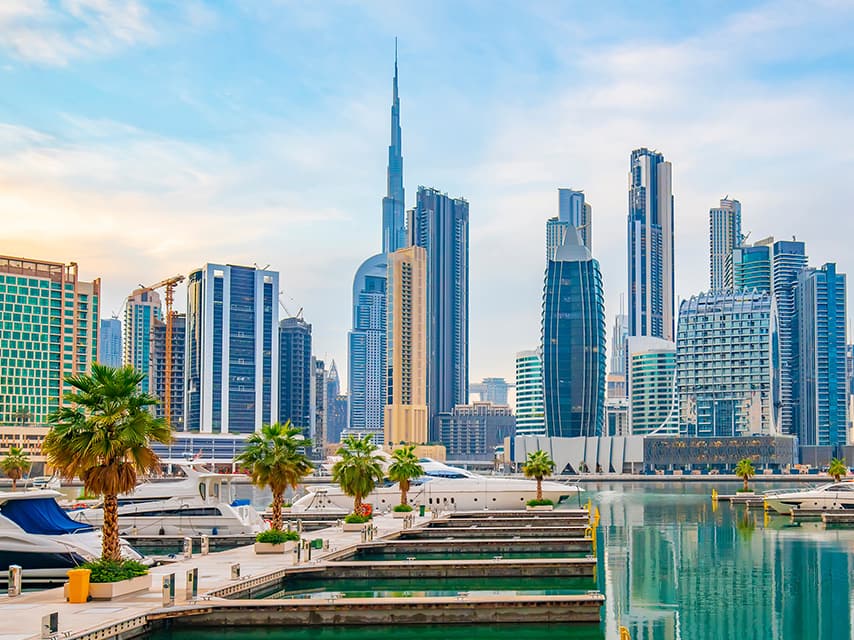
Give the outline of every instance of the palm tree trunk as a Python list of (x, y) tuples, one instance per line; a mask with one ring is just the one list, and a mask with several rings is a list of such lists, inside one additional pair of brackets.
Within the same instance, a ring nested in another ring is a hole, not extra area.
[(541, 500), (543, 499), (542, 490), (542, 477), (538, 477), (536, 478), (537, 484), (537, 491), (536, 498), (537, 500)]
[(401, 504), (406, 506), (407, 502), (407, 497), (409, 486), (408, 482), (404, 481), (400, 482), (401, 500)]
[(744, 490), (745, 492), (749, 490), (748, 481), (748, 476), (745, 475), (743, 479), (744, 485)]
[(274, 493), (272, 507), (272, 529), (281, 531), (283, 526), (283, 520), (282, 511), (284, 499), (283, 498), (283, 493)]
[(117, 495), (105, 495), (103, 513), (102, 548), (102, 559), (106, 560), (121, 561), (119, 541), (118, 506)]
[(354, 513), (359, 513), (361, 505), (361, 498), (362, 497), (357, 494), (354, 498)]
[(13, 476), (11, 479), (12, 479), (12, 491), (16, 491), (17, 487), (17, 478)]

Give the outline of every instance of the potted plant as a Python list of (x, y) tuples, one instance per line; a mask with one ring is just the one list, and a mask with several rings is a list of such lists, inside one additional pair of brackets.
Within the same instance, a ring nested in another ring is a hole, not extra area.
[(392, 452), (392, 462), (388, 469), (388, 477), (393, 481), (398, 482), (401, 496), (399, 504), (392, 508), (392, 518), (404, 518), (409, 513), (413, 511), (413, 507), (407, 503), (407, 496), (410, 486), (411, 480), (419, 477), (425, 473), (414, 452), (416, 444), (402, 445)]
[(21, 448), (12, 446), (9, 450), (9, 452), (4, 459), (0, 462), (0, 466), (7, 477), (12, 480), (12, 489), (14, 492), (17, 488), (17, 481), (23, 477), (23, 475), (29, 471), (31, 467), (31, 463), (28, 456)]
[(270, 529), (257, 534), (254, 546), (255, 554), (281, 554), (293, 550), (296, 546), (300, 539), (300, 535), (297, 531)]
[(835, 482), (840, 482), (842, 478), (848, 474), (848, 469), (845, 463), (844, 459), (833, 458), (828, 468), (828, 474), (833, 478)]
[(258, 537), (255, 547), (256, 553), (277, 553), (285, 551), (284, 546), (286, 542), (299, 540), (299, 535), (292, 539), (292, 532), (283, 531), (283, 516), (284, 494), (288, 487), (296, 489), (299, 484), (312, 470), (312, 465), (305, 453), (305, 448), (310, 446), (310, 441), (304, 438), (301, 429), (293, 426), (289, 420), (284, 425), (277, 423), (262, 426), (261, 431), (248, 436), (246, 448), (234, 459), (239, 465), (249, 470), (253, 483), (260, 488), (270, 487), (273, 497), (271, 530), (258, 535), (268, 534), (268, 539), (262, 540)]
[(535, 511), (549, 511), (553, 509), (554, 503), (550, 500), (543, 498), (542, 491), (542, 479), (552, 472), (555, 466), (554, 462), (544, 450), (538, 450), (529, 453), (526, 461), (522, 468), (524, 475), (529, 478), (535, 478), (537, 486), (536, 498), (527, 502), (526, 510)]
[(377, 453), (377, 447), (372, 441), (372, 434), (367, 434), (360, 438), (353, 435), (346, 436), (337, 452), (341, 459), (332, 466), (332, 480), (338, 483), (345, 494), (354, 498), (354, 511), (346, 517), (343, 527), (345, 531), (361, 530), (371, 517), (371, 505), (363, 505), (362, 500), (373, 491), (376, 486), (383, 478), (381, 458)]
[(144, 565), (121, 558), (118, 513), (118, 495), (134, 492), (139, 474), (155, 474), (160, 472), (160, 461), (149, 445), (153, 442), (168, 444), (171, 440), (171, 431), (165, 420), (154, 417), (149, 409), (158, 403), (157, 397), (140, 391), (140, 384), (146, 377), (129, 366), (114, 368), (93, 363), (91, 374), (65, 376), (65, 382), (74, 389), (63, 396), (67, 405), (53, 412), (48, 418), (52, 428), (45, 438), (43, 448), (48, 464), (69, 481), (79, 475), (87, 493), (103, 496), (102, 558), (85, 565), (90, 571), (90, 596), (106, 599), (149, 588), (150, 582)]
[(752, 489), (750, 489), (748, 482), (755, 474), (755, 470), (749, 458), (742, 458), (737, 464), (735, 470), (735, 475), (743, 480), (743, 487), (737, 490), (737, 493), (748, 494), (754, 493)]

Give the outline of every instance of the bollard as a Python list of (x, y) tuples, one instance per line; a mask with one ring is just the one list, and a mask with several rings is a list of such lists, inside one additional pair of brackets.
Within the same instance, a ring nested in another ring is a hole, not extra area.
[(363, 527), (360, 532), (360, 541), (363, 543), (367, 541), (367, 528)]
[(21, 566), (12, 564), (8, 568), (8, 589), (7, 593), (9, 598), (19, 596), (21, 592), (22, 569)]
[(193, 554), (193, 550), (192, 545), (193, 541), (191, 537), (183, 537), (183, 555), (184, 559), (188, 559), (192, 558)]
[(175, 593), (175, 574), (173, 573), (162, 576), (162, 606), (166, 607), (174, 605)]
[(312, 546), (309, 540), (305, 540), (306, 547), (307, 553), (307, 562), (311, 562), (312, 550)]
[(201, 535), (201, 555), (208, 555), (210, 548), (210, 539), (208, 535)]
[(58, 612), (53, 612), (42, 617), (41, 622), (41, 639), (47, 639), (58, 633)]
[(235, 580), (240, 578), (240, 563), (235, 563), (230, 566), (231, 580)]
[(328, 551), (330, 547), (329, 546), (329, 539), (324, 539), (323, 542), (323, 549), (324, 551)]
[(299, 564), (300, 551), (298, 543), (293, 549), (292, 553), (293, 555), (292, 564), (295, 565)]
[(296, 524), (298, 533), (301, 534), (303, 533), (303, 526), (302, 519), (298, 517)]
[(198, 593), (198, 568), (194, 568), (187, 571), (186, 576), (186, 581), (185, 596), (187, 601), (192, 601), (196, 600)]

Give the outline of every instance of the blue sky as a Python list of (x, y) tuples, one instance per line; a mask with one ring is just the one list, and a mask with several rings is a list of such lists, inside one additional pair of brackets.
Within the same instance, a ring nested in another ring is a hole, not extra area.
[(744, 228), (755, 239), (771, 235), (804, 239), (813, 265), (836, 260), (843, 272), (854, 272), (850, 246), (854, 231), (854, 1), (756, 3), (510, 2), (125, 2), (102, 0), (18, 1), (0, 4), (0, 217), (4, 254), (78, 262), (85, 277), (103, 277), (105, 316), (134, 288), (210, 262), (269, 265), (280, 271), (284, 302), (314, 325), (315, 351), (345, 368), (352, 276), (361, 260), (378, 250), (388, 136), (394, 37), (399, 37), (406, 206), (411, 206), (419, 183), (468, 198), (471, 208), (471, 378), (513, 374), (513, 352), (538, 344), (546, 217), (556, 214), (558, 186), (584, 189), (593, 207), (594, 253), (602, 264), (610, 323), (625, 289), (626, 193), (629, 152), (637, 146), (655, 147), (674, 163), (677, 293), (683, 298), (708, 287), (708, 210), (725, 194), (742, 200)]

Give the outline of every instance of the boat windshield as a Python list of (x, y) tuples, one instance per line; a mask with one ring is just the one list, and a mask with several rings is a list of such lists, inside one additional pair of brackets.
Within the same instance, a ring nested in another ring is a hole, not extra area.
[(447, 469), (425, 470), (425, 475), (430, 477), (456, 479), (467, 478), (472, 476), (461, 470), (454, 470), (449, 468)]
[(53, 498), (34, 498), (36, 499), (9, 500), (0, 507), (0, 515), (4, 516), (19, 526), (28, 533), (39, 535), (58, 535), (92, 530), (91, 526), (79, 523), (71, 519), (67, 515), (58, 505)]

